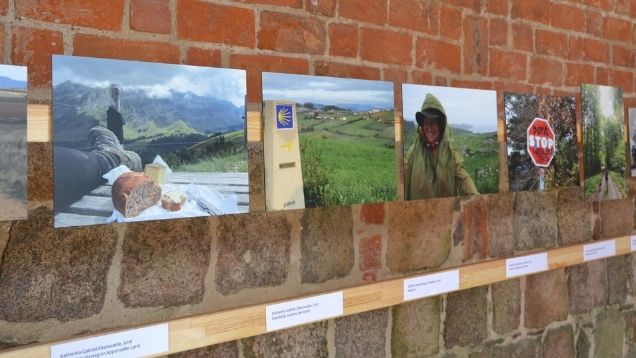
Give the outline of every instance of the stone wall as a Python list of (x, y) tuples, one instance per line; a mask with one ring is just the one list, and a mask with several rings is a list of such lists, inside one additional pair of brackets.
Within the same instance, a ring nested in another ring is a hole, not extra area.
[[(29, 221), (0, 223), (0, 349), (225, 309), (335, 289), (468, 263), (629, 234), (634, 230), (634, 197), (595, 204), (584, 201), (580, 187), (545, 193), (503, 193), (467, 199), (447, 199), (264, 213), (262, 142), (249, 143), (251, 214), (233, 216), (52, 230), (51, 143), (29, 143)], [(497, 89), (501, 113), (504, 90), (578, 96), (580, 82), (622, 86), (627, 106), (635, 105), (636, 0), (445, 0), (234, 0), (0, 0), (0, 55), (5, 63), (29, 65), (29, 102), (50, 104), (51, 53), (240, 68), (248, 70), (248, 110), (260, 109), (261, 70), (394, 81), (399, 111), (401, 82)], [(634, 351), (636, 314), (636, 258), (618, 257), (510, 281), (210, 347), (186, 354), (223, 357), (300, 356), (532, 356), (619, 356)], [(503, 189), (507, 187), (505, 164), (501, 171)]]

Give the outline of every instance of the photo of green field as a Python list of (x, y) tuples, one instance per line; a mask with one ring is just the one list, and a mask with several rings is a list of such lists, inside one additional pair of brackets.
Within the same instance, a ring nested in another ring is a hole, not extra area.
[(18, 66), (0, 65), (0, 165), (3, 169), (0, 173), (0, 221), (22, 219), (27, 217), (26, 205), (27, 153), (26, 127), (27, 111), (27, 71), (26, 67)]
[(320, 207), (391, 201), (396, 200), (396, 173), (393, 95), (392, 84), (387, 82), (263, 73), (263, 100), (287, 100), (296, 102), (305, 207)]

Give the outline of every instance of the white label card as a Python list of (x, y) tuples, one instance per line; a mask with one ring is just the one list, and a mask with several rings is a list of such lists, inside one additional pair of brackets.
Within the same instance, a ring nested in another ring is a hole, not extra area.
[(130, 358), (141, 357), (156, 354), (167, 353), (169, 349), (169, 332), (168, 323), (105, 335), (59, 344), (51, 346), (51, 358), (99, 358), (103, 357)]
[(548, 253), (539, 253), (541, 254), (536, 254), (513, 258), (507, 259), (506, 262), (506, 277), (509, 278), (545, 271), (548, 269)]
[(631, 247), (631, 251), (636, 251), (636, 236), (632, 236), (630, 237)]
[(616, 254), (616, 249), (615, 240), (611, 240), (609, 241), (603, 242), (584, 245), (583, 250), (584, 262), (613, 256)]
[(457, 290), (459, 289), (459, 270), (453, 270), (444, 272), (411, 278), (404, 280), (404, 301), (412, 300), (435, 295)]
[(302, 324), (331, 318), (343, 315), (343, 309), (344, 305), (343, 298), (343, 291), (333, 293), (310, 297), (302, 299), (270, 305), (266, 306), (266, 331), (272, 331), (282, 329)]

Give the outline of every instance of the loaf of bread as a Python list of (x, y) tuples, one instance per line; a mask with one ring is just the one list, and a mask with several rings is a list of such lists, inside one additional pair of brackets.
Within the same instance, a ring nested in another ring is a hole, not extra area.
[(161, 199), (162, 207), (167, 210), (172, 211), (177, 211), (181, 210), (183, 204), (187, 201), (187, 197), (182, 192), (178, 191), (170, 191), (161, 195)]
[(126, 217), (135, 217), (143, 210), (158, 203), (161, 197), (161, 187), (155, 184), (153, 180), (141, 173), (128, 172), (121, 175), (114, 183), (112, 187), (112, 199), (114, 207)]

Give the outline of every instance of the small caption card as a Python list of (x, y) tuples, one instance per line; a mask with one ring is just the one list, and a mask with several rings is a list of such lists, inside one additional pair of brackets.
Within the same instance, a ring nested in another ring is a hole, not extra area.
[(342, 291), (332, 293), (281, 303), (266, 306), (266, 331), (272, 331), (282, 329), (302, 324), (331, 318), (343, 315), (343, 310), (344, 304)]
[(411, 278), (404, 280), (404, 301), (412, 300), (435, 295), (457, 290), (459, 289), (459, 270), (453, 270), (444, 272)]
[(636, 251), (636, 236), (632, 236), (630, 237), (631, 247), (631, 251)]
[(615, 240), (608, 240), (610, 241), (603, 242), (584, 245), (583, 250), (584, 262), (613, 256), (616, 254), (616, 249)]
[(545, 271), (548, 269), (548, 253), (539, 253), (541, 254), (536, 254), (513, 258), (507, 259), (506, 262), (506, 278), (510, 278), (518, 276), (525, 275)]
[(54, 345), (51, 346), (51, 358), (99, 358), (103, 357), (128, 358), (133, 358), (163, 353), (167, 353), (169, 349), (169, 332), (168, 323), (105, 335)]

